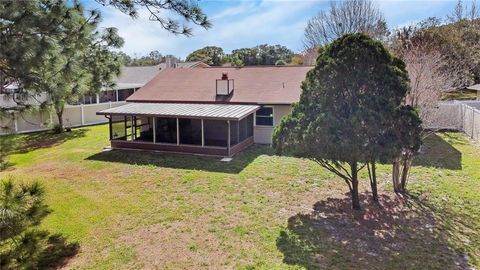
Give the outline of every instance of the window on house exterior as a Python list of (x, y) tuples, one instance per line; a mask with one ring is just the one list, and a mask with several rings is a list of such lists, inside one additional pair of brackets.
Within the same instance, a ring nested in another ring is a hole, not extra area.
[(99, 94), (99, 101), (100, 103), (111, 102), (115, 102), (116, 100), (116, 91), (108, 90), (106, 91), (101, 91)]
[(261, 107), (256, 113), (256, 119), (255, 117), (256, 125), (259, 126), (273, 126), (273, 108), (271, 107)]
[(124, 89), (118, 90), (118, 101), (125, 101), (128, 97), (134, 93), (134, 89), (132, 88), (130, 89)]

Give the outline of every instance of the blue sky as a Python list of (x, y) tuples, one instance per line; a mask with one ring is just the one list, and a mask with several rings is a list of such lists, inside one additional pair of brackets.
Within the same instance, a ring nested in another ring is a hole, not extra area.
[[(129, 17), (110, 7), (104, 7), (93, 2), (87, 2), (87, 8), (95, 8), (101, 10), (103, 17), (101, 27), (115, 27), (119, 29), (119, 33), (125, 40), (125, 45), (121, 50), (131, 55), (144, 55), (153, 50), (157, 50), (164, 54), (172, 54), (183, 58), (195, 49), (210, 45), (222, 47), (227, 53), (236, 48), (249, 47), (264, 43), (284, 45), (295, 51), (301, 51), (303, 32), (307, 20), (323, 9), (328, 8), (328, 1), (314, 0), (246, 0), (241, 1), (223, 0), (202, 0), (198, 2), (213, 23), (213, 27), (207, 30), (198, 27), (194, 28), (194, 36), (189, 38), (168, 33), (156, 23), (148, 19), (148, 13), (140, 9), (140, 18), (134, 20)], [(402, 1), (384, 0), (377, 3), (384, 14), (390, 28), (406, 25), (430, 17), (443, 17), (451, 13), (456, 3), (455, 0)]]

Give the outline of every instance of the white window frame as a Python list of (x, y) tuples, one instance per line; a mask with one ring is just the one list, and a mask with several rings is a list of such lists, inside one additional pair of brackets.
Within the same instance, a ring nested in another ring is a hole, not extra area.
[[(272, 110), (272, 125), (257, 125), (256, 120), (257, 115), (255, 111), (254, 124), (254, 126), (263, 127), (275, 127), (275, 111), (274, 106), (269, 106), (263, 105), (265, 106), (261, 106), (261, 108), (271, 108)], [(259, 117), (263, 117), (265, 116), (261, 116)]]

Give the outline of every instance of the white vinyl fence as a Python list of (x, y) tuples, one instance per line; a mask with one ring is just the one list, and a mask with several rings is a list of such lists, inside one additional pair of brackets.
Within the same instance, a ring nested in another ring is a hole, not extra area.
[[(7, 117), (0, 117), (0, 134), (17, 133), (26, 133), (51, 129), (54, 124), (58, 123), (57, 116), (53, 113), (46, 113), (35, 112), (31, 113), (17, 113), (13, 116)], [(68, 127), (75, 127), (105, 123), (109, 121), (102, 115), (96, 115), (96, 112), (106, 109), (123, 105), (127, 102), (121, 101), (119, 102), (111, 102), (94, 104), (68, 105), (65, 108), (63, 116), (64, 125)]]

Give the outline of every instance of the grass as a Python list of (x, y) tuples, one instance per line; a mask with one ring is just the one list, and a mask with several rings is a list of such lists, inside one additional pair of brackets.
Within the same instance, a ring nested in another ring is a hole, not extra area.
[(473, 100), (477, 99), (477, 91), (465, 89), (461, 90), (458, 90), (444, 93), (442, 97), (442, 100)]
[(480, 148), (471, 144), (461, 133), (443, 133), (429, 138), (422, 153), (415, 160), (409, 185), (410, 196), (402, 198), (390, 193), (389, 166), (379, 167), (381, 206), (371, 203), (366, 192), (367, 181), (362, 182), (363, 211), (352, 212), (344, 183), (309, 160), (275, 156), (268, 147), (254, 146), (235, 157), (231, 163), (221, 163), (218, 158), (199, 157), (130, 151), (101, 151), (108, 143), (108, 127), (102, 125), (76, 129), (69, 133), (57, 135), (45, 133), (13, 136), (13, 148), (8, 157), (9, 167), (0, 174), (0, 178), (12, 176), (19, 181), (41, 181), (46, 188), (48, 204), (53, 212), (41, 223), (41, 228), (62, 236), (67, 242), (80, 244), (79, 253), (69, 260), (67, 266), (74, 269), (136, 269), (141, 268), (186, 269), (461, 269), (470, 265), (480, 268)]

